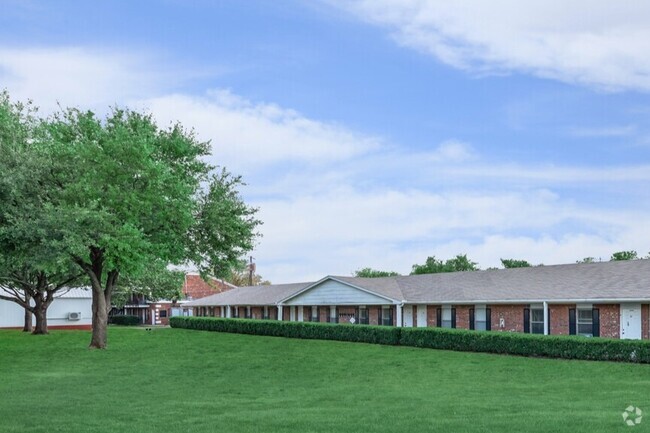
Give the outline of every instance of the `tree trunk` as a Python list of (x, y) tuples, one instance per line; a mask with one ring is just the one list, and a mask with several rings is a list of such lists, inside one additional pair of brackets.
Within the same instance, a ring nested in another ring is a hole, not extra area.
[(105, 349), (107, 345), (107, 337), (108, 315), (106, 300), (103, 290), (97, 290), (93, 287), (92, 314), (92, 335), (89, 347), (97, 349)]
[[(23, 332), (32, 332), (32, 313), (29, 309), (25, 308), (24, 311), (24, 323)], [(25, 293), (25, 302), (29, 305), (31, 300), (31, 296), (29, 294)]]
[(35, 298), (36, 304), (34, 310), (34, 314), (36, 319), (36, 323), (33, 332), (34, 335), (39, 335), (48, 334), (47, 319), (47, 310), (48, 304)]
[(106, 278), (105, 287), (103, 287), (102, 282), (104, 270), (104, 253), (103, 249), (96, 247), (90, 247), (90, 263), (85, 262), (82, 258), (78, 257), (73, 258), (76, 262), (90, 278), (92, 290), (92, 334), (89, 348), (96, 349), (105, 349), (107, 345), (108, 314), (113, 290), (120, 272), (114, 269), (108, 272)]

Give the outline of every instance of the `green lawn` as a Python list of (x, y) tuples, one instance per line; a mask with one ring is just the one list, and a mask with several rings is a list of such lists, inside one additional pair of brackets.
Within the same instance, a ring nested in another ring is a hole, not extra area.
[[(631, 432), (650, 431), (650, 365), (535, 359), (324, 341), (287, 339), (160, 328), (150, 332), (142, 329), (112, 328), (107, 351), (88, 351), (89, 333), (77, 331), (57, 331), (48, 336), (32, 336), (13, 331), (0, 331), (0, 432), (238, 432), (424, 432), (428, 431), (535, 432)], [(646, 410), (647, 418), (637, 427), (626, 427), (620, 414), (630, 403)]]

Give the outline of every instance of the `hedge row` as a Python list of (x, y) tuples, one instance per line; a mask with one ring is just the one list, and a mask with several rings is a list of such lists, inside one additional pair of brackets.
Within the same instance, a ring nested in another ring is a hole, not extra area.
[(128, 315), (118, 315), (109, 317), (109, 323), (116, 325), (131, 326), (138, 326), (140, 323), (140, 319), (138, 316)]
[(398, 345), (400, 335), (399, 328), (391, 327), (342, 325), (308, 322), (295, 322), (268, 320), (231, 319), (200, 317), (187, 317), (175, 316), (170, 319), (170, 327), (222, 332), (284, 337), (293, 338), (332, 340), (369, 343), (389, 345)]
[(431, 328), (403, 328), (384, 326), (378, 326), (316, 323), (195, 317), (181, 317), (177, 316), (170, 319), (170, 325), (175, 328), (295, 338), (333, 340), (461, 351), (494, 353), (534, 357), (650, 363), (650, 342), (637, 340), (624, 340), (600, 338), (589, 338), (577, 336), (549, 336), (504, 332), (483, 332), (453, 329)]

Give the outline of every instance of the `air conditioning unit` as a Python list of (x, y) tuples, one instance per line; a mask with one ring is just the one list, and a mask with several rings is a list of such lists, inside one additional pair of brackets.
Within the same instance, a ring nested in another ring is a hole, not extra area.
[(71, 321), (77, 321), (81, 319), (81, 312), (71, 312), (69, 313), (68, 314), (68, 320)]

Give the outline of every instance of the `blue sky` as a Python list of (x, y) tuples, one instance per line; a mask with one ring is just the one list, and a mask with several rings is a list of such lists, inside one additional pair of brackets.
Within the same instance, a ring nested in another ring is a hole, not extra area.
[(612, 6), (605, 2), (529, 2), (524, 10), (514, 1), (475, 2), (399, 1), (141, 1), (0, 1), (0, 87), (6, 87), (15, 99), (32, 98), (46, 115), (56, 109), (56, 102), (103, 111), (115, 103), (151, 112), (162, 125), (178, 119), (214, 145), (211, 161), (243, 175), (249, 185), (242, 191), (248, 202), (260, 207), (263, 236), (254, 254), (260, 274), (274, 282), (309, 280), (328, 274), (348, 275), (365, 265), (405, 273), (431, 254), (443, 259), (465, 252), (483, 267), (499, 265), (499, 258), (520, 258), (547, 264), (573, 262), (586, 256), (607, 259), (614, 250), (635, 249), (645, 256), (650, 249), (650, 226), (646, 223), (650, 202), (650, 57), (650, 7), (641, 1)]

